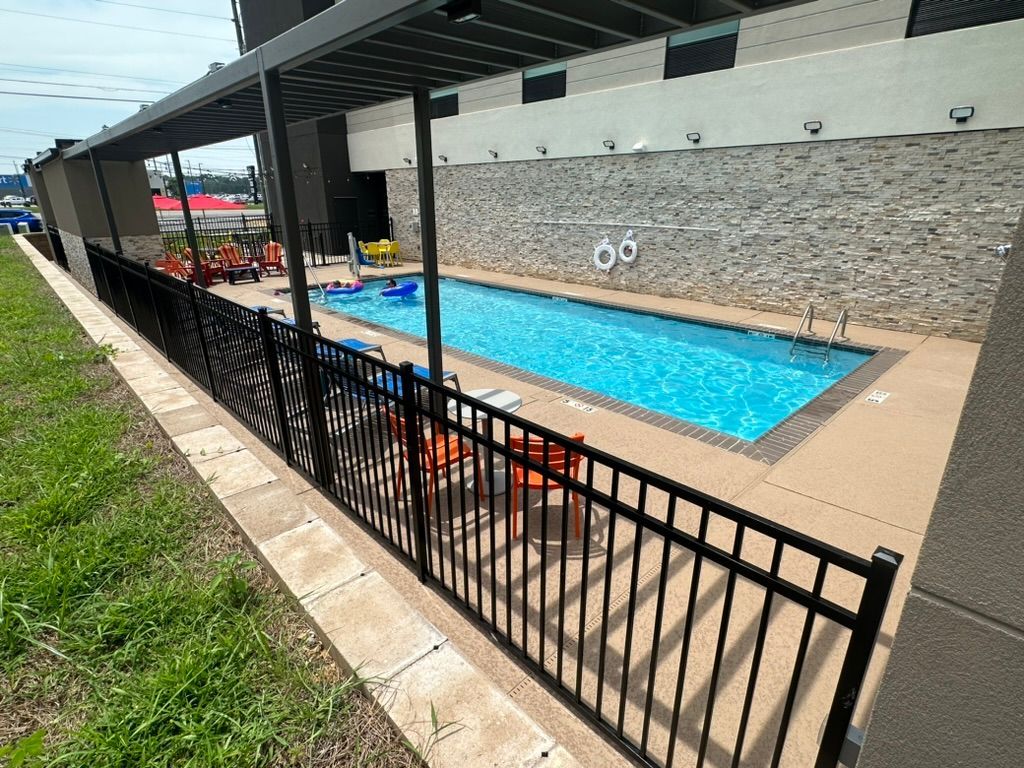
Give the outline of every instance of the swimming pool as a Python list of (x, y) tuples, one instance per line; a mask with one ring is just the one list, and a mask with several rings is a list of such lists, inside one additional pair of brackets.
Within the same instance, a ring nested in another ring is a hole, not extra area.
[[(746, 440), (755, 440), (867, 360), (871, 354), (834, 348), (826, 365), (820, 357), (800, 356), (790, 361), (790, 339), (675, 319), (442, 278), (440, 285), (443, 343), (447, 345)], [(324, 298), (312, 291), (310, 299), (333, 310), (425, 338), (425, 314), (422, 288), (404, 300), (384, 300), (377, 295), (385, 283), (371, 280), (360, 295)]]

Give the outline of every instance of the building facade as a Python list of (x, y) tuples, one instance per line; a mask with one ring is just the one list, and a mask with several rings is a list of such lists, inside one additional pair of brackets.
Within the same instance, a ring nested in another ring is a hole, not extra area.
[[(512, 73), (432, 94), (439, 260), (521, 275), (548, 275), (575, 282), (797, 314), (812, 300), (827, 317), (848, 308), (853, 322), (979, 340), (984, 332), (1004, 263), (995, 247), (1008, 242), (1024, 200), (1024, 17), (1024, 3), (956, 3), (946, 0), (823, 0), (627, 46), (543, 68)], [(428, 159), (415, 157), (411, 98), (347, 113), (347, 157), (353, 173), (386, 173), (389, 215), (405, 255), (416, 258), (419, 244), (415, 165)], [(593, 263), (593, 249), (606, 235), (615, 247), (632, 229), (641, 254), (633, 264), (602, 272)]]

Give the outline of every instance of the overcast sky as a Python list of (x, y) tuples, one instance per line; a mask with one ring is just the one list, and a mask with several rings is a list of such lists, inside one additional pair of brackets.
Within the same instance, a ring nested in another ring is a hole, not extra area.
[[(0, 27), (4, 32), (0, 49), (0, 133), (0, 174), (15, 172), (12, 165), (51, 146), (54, 138), (82, 139), (137, 112), (140, 102), (151, 102), (203, 75), (211, 62), (229, 62), (238, 57), (230, 0), (35, 0), (28, 2), (0, 2)], [(210, 169), (242, 171), (254, 161), (250, 140), (242, 140), (182, 153), (182, 161)], [(132, 103), (64, 99), (14, 95), (10, 92), (55, 94), (130, 99)], [(45, 17), (58, 16), (83, 20), (76, 22)], [(132, 6), (148, 6), (166, 10), (148, 10)]]

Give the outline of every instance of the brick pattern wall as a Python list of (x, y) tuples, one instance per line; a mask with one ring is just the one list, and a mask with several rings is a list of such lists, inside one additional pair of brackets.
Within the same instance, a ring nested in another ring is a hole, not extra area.
[(59, 230), (70, 273), (79, 283), (95, 295), (97, 292), (86, 252), (83, 238), (79, 235), (63, 230)]
[[(832, 318), (848, 306), (853, 323), (978, 340), (983, 336), (1003, 265), (993, 248), (1009, 240), (1024, 202), (1024, 128), (990, 131), (473, 165), (435, 168), (440, 262), (730, 305), (800, 314), (809, 300), (816, 301), (819, 317)], [(419, 234), (412, 211), (418, 209), (415, 168), (387, 172), (389, 204), (404, 254), (419, 259)], [(597, 271), (592, 262), (594, 246), (607, 234), (617, 250), (627, 226), (632, 226), (641, 252), (632, 266), (618, 265), (608, 274)], [(654, 228), (645, 224), (706, 228), (711, 231)]]

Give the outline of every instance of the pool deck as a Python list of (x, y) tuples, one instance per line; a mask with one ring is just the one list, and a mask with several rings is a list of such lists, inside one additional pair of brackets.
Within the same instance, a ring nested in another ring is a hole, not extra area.
[[(517, 414), (564, 433), (583, 432), (589, 444), (867, 559), (879, 544), (905, 554), (865, 688), (859, 700), (855, 723), (862, 726), (879, 682), (949, 452), (980, 346), (974, 343), (852, 325), (846, 331), (851, 342), (898, 351), (891, 366), (771, 464), (601, 407), (587, 413), (564, 404), (565, 394), (501, 370), (449, 357), (444, 367), (458, 371), (463, 390), (497, 386), (520, 393), (525, 404)], [(423, 590), (383, 547), (376, 544), (325, 499), (317, 499), (317, 510), (323, 519), (357, 540), (360, 555), (380, 569), (420, 610), (447, 633), (529, 713), (543, 723), (587, 765), (619, 765), (622, 760), (480, 633), (429, 590)], [(442, 275), (602, 302), (607, 304), (794, 333), (799, 317), (510, 275), (464, 268), (441, 267)], [(356, 337), (382, 345), (390, 361), (428, 362), (425, 346), (402, 336), (372, 330), (338, 315), (315, 311), (325, 337)], [(279, 306), (291, 313), (288, 295), (272, 296), (274, 290), (287, 288), (287, 277), (270, 277), (260, 283), (218, 284), (211, 290), (240, 303)], [(364, 277), (417, 273), (418, 263), (383, 271), (364, 267)], [(317, 269), (319, 279), (351, 279), (346, 265)], [(891, 393), (881, 404), (866, 403), (865, 396), (875, 388)], [(821, 319), (819, 329), (831, 330), (831, 320)]]

